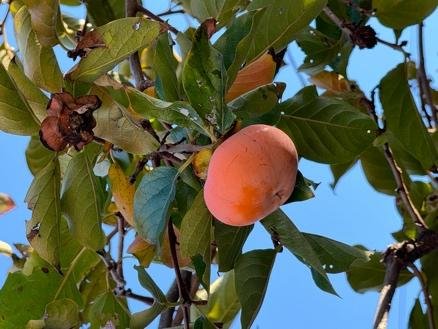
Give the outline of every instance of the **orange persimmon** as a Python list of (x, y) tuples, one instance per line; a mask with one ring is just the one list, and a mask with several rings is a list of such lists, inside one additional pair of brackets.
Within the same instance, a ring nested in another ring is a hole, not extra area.
[(204, 188), (204, 199), (209, 210), (214, 217), (226, 224), (236, 226), (243, 226), (251, 224), (263, 218), (273, 212), (289, 198), (293, 190), (296, 179), (298, 160), (297, 152), (293, 142), (282, 130), (272, 126), (257, 124), (244, 128), (226, 140), (214, 151), (208, 167), (207, 178)]

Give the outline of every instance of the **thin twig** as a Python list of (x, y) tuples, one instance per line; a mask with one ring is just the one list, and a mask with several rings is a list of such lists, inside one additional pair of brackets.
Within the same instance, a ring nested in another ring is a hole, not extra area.
[[(405, 208), (411, 218), (413, 222), (416, 226), (418, 231), (421, 232), (428, 229), (427, 225), (422, 218), (418, 210), (414, 205), (411, 198), (403, 178), (403, 174), (401, 169), (398, 165), (393, 155), (393, 153), (388, 143), (384, 143), (383, 146), (384, 155), (389, 165), (396, 183), (397, 187), (397, 192), (400, 197)], [(378, 127), (379, 125), (378, 117), (375, 111), (374, 99), (375, 97), (375, 90), (373, 90), (372, 95), (371, 101), (364, 96), (363, 101), (367, 108), (370, 116), (376, 123)], [(385, 131), (385, 127), (381, 128), (379, 126), (379, 134)]]
[(174, 267), (179, 294), (181, 296), (183, 304), (182, 305), (183, 309), (184, 321), (184, 328), (189, 329), (190, 325), (190, 313), (189, 313), (191, 301), (187, 288), (183, 279), (179, 265), (177, 253), (176, 248), (177, 242), (176, 235), (174, 230), (172, 221), (169, 219), (168, 226), (168, 232), (170, 248), (172, 260)]
[(407, 44), (407, 42), (406, 41), (402, 41), (400, 44), (394, 43), (389, 42), (384, 40), (377, 37), (376, 36), (376, 40), (380, 43), (389, 47), (397, 51), (403, 52), (402, 53), (405, 58), (406, 59), (410, 57), (410, 53), (405, 50), (404, 48)]
[(138, 4), (136, 10), (137, 12), (141, 12), (142, 13), (153, 20), (154, 20), (163, 24), (167, 29), (175, 34), (178, 34), (179, 32), (176, 28), (171, 25), (166, 21), (161, 18), (160, 16), (156, 15), (144, 7)]
[(176, 14), (182, 14), (186, 12), (182, 9), (172, 10), (174, 9), (170, 9), (166, 11), (156, 15), (159, 17), (160, 17)]
[[(136, 88), (140, 90), (144, 90), (151, 85), (151, 81), (146, 78), (142, 70), (139, 55), (137, 51), (131, 55), (130, 55), (129, 59), (130, 67), (135, 83)], [(135, 17), (137, 13), (139, 4), (137, 0), (125, 0), (125, 13), (126, 17)]]
[(434, 329), (436, 328), (434, 320), (434, 315), (433, 306), (428, 286), (424, 276), (422, 272), (417, 268), (415, 264), (411, 263), (409, 267), (413, 272), (415, 276), (416, 276), (420, 283), (427, 308), (427, 313), (429, 325), (429, 329)]
[(115, 236), (116, 233), (117, 235), (118, 229), (117, 225), (106, 237), (106, 243), (109, 244), (111, 239)]
[(424, 24), (420, 23), (418, 26), (418, 37), (419, 57), (419, 61), (418, 78), (422, 86), (422, 90), (421, 99), (426, 101), (429, 105), (431, 110), (431, 117), (436, 127), (438, 124), (438, 107), (434, 104), (433, 99), (432, 93), (429, 80), (426, 73), (425, 66), (424, 46), (423, 29)]
[(124, 291), (123, 292), (121, 295), (129, 298), (143, 302), (149, 305), (151, 305), (155, 302), (154, 298), (140, 295), (137, 294), (132, 292), (131, 289), (128, 289)]
[(123, 262), (124, 240), (126, 231), (125, 230), (125, 220), (121, 213), (119, 211), (116, 215), (117, 219), (117, 225), (118, 233), (119, 241), (118, 239), (117, 260), (117, 273), (120, 278), (124, 281)]

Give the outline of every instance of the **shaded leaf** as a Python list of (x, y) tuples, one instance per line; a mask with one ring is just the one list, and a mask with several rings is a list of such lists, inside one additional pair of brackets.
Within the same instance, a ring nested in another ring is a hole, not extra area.
[(438, 0), (425, 0), (420, 2), (413, 0), (373, 0), (372, 2), (374, 10), (376, 11), (376, 15), (380, 22), (385, 25), (394, 29), (401, 30), (407, 26), (417, 24), (421, 22), (435, 10), (438, 5)]
[(438, 153), (433, 144), (431, 136), (428, 133), (417, 110), (415, 103), (409, 88), (405, 64), (399, 64), (396, 68), (389, 72), (380, 82), (380, 98), (384, 111), (387, 128), (409, 153), (417, 159), (422, 165), (425, 170), (429, 169), (438, 162)]
[(26, 149), (25, 156), (26, 154), (26, 160), (28, 167), (33, 175), (35, 175), (44, 168), (56, 157), (56, 153), (47, 149), (41, 142), (39, 137), (32, 136)]
[(421, 263), (422, 267), (421, 268), (423, 276), (424, 274), (424, 279), (426, 280), (430, 295), (432, 296), (431, 300), (433, 309), (433, 314), (435, 321), (435, 325), (437, 325), (438, 315), (438, 300), (434, 297), (438, 295), (438, 269), (436, 265), (438, 258), (438, 252), (435, 251), (421, 258)]
[(130, 17), (128, 18), (123, 18), (112, 21), (103, 26), (97, 27), (94, 31), (101, 36), (104, 46), (92, 49), (74, 68), (69, 71), (68, 76), (70, 79), (91, 82), (110, 70), (116, 65), (126, 58), (132, 53), (143, 47), (147, 47), (160, 33), (160, 23), (145, 18), (137, 17)]
[(191, 49), (187, 55), (183, 65), (182, 78), (182, 82), (184, 90), (191, 104), (202, 118), (215, 127), (219, 132), (223, 133), (231, 124), (234, 118), (232, 114), (227, 108), (224, 99), (226, 80), (226, 72), (223, 63), (222, 55), (211, 45), (208, 39), (206, 27), (203, 24), (196, 32), (194, 41)]
[(343, 163), (354, 159), (371, 143), (375, 137), (376, 126), (372, 119), (367, 115), (358, 111), (348, 103), (339, 100), (322, 97), (317, 97), (314, 87), (305, 87), (296, 96), (278, 105), (282, 115), (277, 127), (283, 130), (292, 138), (300, 155), (308, 159), (319, 162), (332, 164)]
[[(94, 0), (85, 2), (89, 16), (91, 21), (94, 25), (99, 26), (106, 24), (117, 19), (123, 18), (125, 16), (124, 3), (118, 0)], [(68, 1), (74, 1), (70, 0)]]
[(152, 261), (155, 255), (155, 246), (145, 241), (144, 239), (137, 235), (134, 240), (129, 246), (127, 251), (135, 256), (138, 260), (140, 265), (146, 267), (148, 267)]
[(143, 311), (137, 312), (133, 314), (132, 314), (129, 328), (132, 329), (143, 329), (145, 328), (156, 318), (166, 309), (166, 306), (157, 302), (155, 302), (151, 307)]
[(234, 268), (235, 263), (238, 256), (242, 253), (242, 249), (249, 235), (253, 228), (253, 225), (239, 227), (227, 225), (221, 222), (216, 220), (214, 223), (214, 236), (217, 247), (218, 257), (218, 270), (221, 272), (227, 272)]
[(23, 65), (26, 76), (38, 86), (51, 92), (60, 92), (62, 87), (62, 75), (54, 53), (51, 47), (47, 46), (42, 46), (35, 33), (32, 28), (31, 17), (27, 6), (23, 6), (15, 13), (14, 20), (17, 43), (23, 58)]
[(409, 319), (409, 329), (420, 329), (427, 328), (428, 326), (427, 319), (424, 313), (423, 312), (419, 298), (416, 298), (414, 305), (411, 310), (410, 316)]
[(137, 120), (124, 111), (103, 88), (98, 87), (94, 87), (91, 92), (96, 95), (101, 99), (102, 103), (101, 107), (94, 113), (96, 119), (97, 125), (94, 129), (95, 136), (102, 138), (118, 146), (129, 153), (138, 154), (147, 154), (156, 150), (160, 145), (151, 134), (141, 127), (138, 118)]
[(123, 170), (116, 163), (112, 163), (108, 172), (108, 177), (111, 185), (111, 189), (115, 204), (125, 220), (132, 226), (134, 226), (134, 201), (135, 187), (129, 181)]
[(138, 276), (138, 280), (142, 286), (143, 287), (149, 291), (158, 301), (162, 303), (166, 303), (167, 301), (165, 294), (164, 294), (158, 286), (153, 280), (147, 272), (143, 268), (139, 266), (134, 267), (137, 272)]
[(373, 188), (380, 192), (391, 195), (395, 195), (397, 185), (394, 179), (393, 174), (384, 155), (382, 150), (375, 147), (371, 146), (362, 153), (360, 157), (362, 168), (368, 181)]
[(109, 322), (111, 322), (116, 326), (113, 328), (129, 328), (130, 318), (130, 313), (125, 303), (121, 299), (117, 297), (111, 292), (106, 292), (95, 299), (90, 309), (90, 314), (92, 314), (91, 321), (91, 329), (99, 329)]
[(135, 193), (134, 200), (134, 220), (137, 231), (142, 238), (159, 248), (160, 243), (167, 221), (167, 217), (170, 205), (175, 196), (176, 181), (178, 172), (174, 167), (158, 167), (151, 172), (143, 176)]
[(77, 304), (71, 299), (63, 298), (64, 299), (59, 299), (50, 303), (46, 306), (45, 314), (44, 315), (45, 329), (69, 329), (78, 327), (80, 323), (79, 314), (79, 308)]
[(325, 270), (323, 268), (318, 255), (315, 251), (312, 246), (306, 238), (286, 215), (282, 210), (277, 210), (272, 214), (261, 220), (261, 222), (265, 229), (270, 233), (272, 237), (280, 242), (284, 246), (302, 262), (308, 265), (319, 274), (319, 281), (314, 282), (322, 289), (331, 293), (335, 294), (334, 290), (331, 285)]
[(61, 214), (60, 191), (60, 170), (58, 161), (55, 157), (47, 166), (37, 173), (26, 195), (26, 201), (28, 204), (28, 208), (32, 210), (32, 219), (26, 223), (27, 238), (31, 245), (38, 253), (41, 257), (54, 266), (58, 268), (60, 264), (61, 230)]
[[(350, 285), (356, 292), (363, 293), (367, 291), (379, 291), (381, 288), (384, 281), (385, 272), (386, 270), (384, 264), (381, 262), (382, 254), (377, 252), (368, 252), (368, 260), (366, 261), (359, 260), (353, 264), (347, 272), (347, 279)], [(409, 281), (414, 276), (408, 271), (403, 269), (400, 273), (398, 285), (402, 285)]]
[[(303, 0), (292, 1), (284, 0), (253, 0), (247, 8), (248, 11), (254, 10), (267, 7), (255, 33), (253, 39), (247, 58), (248, 62), (266, 52), (272, 47), (276, 50), (282, 49), (294, 38), (295, 34), (308, 25), (312, 20), (316, 18), (326, 4), (327, 0), (315, 0), (311, 1)], [(272, 17), (278, 18), (272, 22)]]
[(79, 243), (93, 250), (97, 250), (103, 247), (105, 241), (105, 237), (101, 225), (101, 211), (103, 204), (104, 192), (98, 178), (94, 175), (93, 170), (96, 158), (100, 151), (100, 146), (92, 143), (86, 146), (83, 151), (75, 155), (68, 165), (63, 182), (62, 191), (62, 209), (70, 221), (72, 233)]
[(344, 163), (334, 164), (330, 165), (330, 168), (334, 179), (332, 183), (330, 184), (333, 189), (334, 189), (341, 178), (356, 164), (357, 160), (358, 159), (354, 159), (354, 160)]
[(276, 251), (272, 249), (267, 249), (263, 250), (255, 250), (242, 254), (237, 260), (235, 267), (235, 288), (242, 308), (241, 319), (241, 327), (245, 329), (250, 328), (263, 302), (272, 268), (275, 260)]
[(303, 176), (301, 172), (299, 171), (298, 170), (297, 174), (294, 190), (289, 198), (285, 203), (301, 201), (304, 201), (314, 197), (314, 190), (318, 187), (319, 183), (315, 183), (312, 181)]
[(341, 242), (336, 241), (326, 237), (307, 233), (303, 234), (318, 256), (323, 268), (329, 273), (339, 273), (347, 271), (354, 262), (358, 260), (366, 261), (368, 260), (368, 256), (366, 252), (358, 248), (350, 246)]

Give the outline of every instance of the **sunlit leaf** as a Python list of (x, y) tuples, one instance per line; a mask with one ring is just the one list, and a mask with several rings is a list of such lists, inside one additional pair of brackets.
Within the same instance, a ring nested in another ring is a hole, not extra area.
[(56, 33), (56, 27), (58, 16), (58, 10), (59, 0), (22, 0), (23, 2), (28, 8), (31, 18), (32, 28), (42, 46), (51, 46), (55, 45), (58, 41)]
[(134, 197), (135, 189), (134, 185), (129, 182), (128, 178), (120, 167), (115, 163), (113, 163), (110, 168), (108, 173), (108, 177), (110, 181), (112, 194), (114, 199), (115, 204), (125, 220), (132, 226), (134, 226)]
[(15, 203), (9, 195), (2, 193), (0, 193), (0, 215), (1, 215), (11, 210), (15, 207)]
[(15, 14), (14, 18), (16, 37), (19, 49), (23, 59), (23, 63), (24, 71), (28, 78), (40, 87), (51, 92), (60, 92), (62, 87), (62, 75), (54, 53), (51, 47), (42, 45), (38, 39), (36, 33), (32, 30), (31, 16), (27, 6), (22, 6)]
[(59, 164), (56, 158), (50, 162), (42, 170), (37, 173), (30, 187), (26, 196), (26, 201), (29, 207), (32, 211), (32, 219), (26, 223), (27, 238), (32, 247), (37, 251), (40, 256), (48, 262), (56, 267), (60, 265), (61, 227), (60, 181), (60, 173)]
[(69, 79), (91, 82), (110, 70), (116, 65), (126, 58), (132, 53), (141, 48), (146, 47), (160, 34), (160, 23), (145, 18), (137, 17), (131, 17), (129, 18), (124, 18), (109, 22), (105, 25), (98, 27), (92, 31), (101, 37), (102, 45), (93, 49), (84, 57), (80, 61), (68, 74)]
[(71, 299), (63, 298), (64, 299), (59, 299), (50, 303), (46, 306), (44, 317), (45, 327), (43, 328), (52, 329), (69, 329), (77, 327), (80, 323), (79, 314), (79, 308), (77, 304)]
[(90, 309), (90, 314), (92, 314), (91, 322), (92, 328), (101, 328), (110, 321), (121, 328), (128, 328), (130, 321), (130, 313), (127, 307), (126, 303), (119, 298), (115, 296), (113, 292), (106, 292), (95, 299)]
[(102, 186), (98, 179), (93, 172), (94, 163), (100, 151), (100, 147), (96, 144), (89, 144), (83, 151), (75, 155), (69, 163), (63, 182), (62, 191), (62, 209), (69, 219), (71, 225), (72, 233), (82, 245), (86, 246), (93, 250), (97, 250), (103, 247), (105, 241), (105, 237), (101, 225), (101, 217), (100, 213), (103, 205), (103, 191)]

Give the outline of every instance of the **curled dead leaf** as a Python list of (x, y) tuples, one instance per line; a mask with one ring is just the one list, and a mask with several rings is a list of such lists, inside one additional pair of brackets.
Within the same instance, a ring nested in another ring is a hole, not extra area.
[(11, 210), (15, 207), (15, 204), (11, 197), (6, 194), (2, 193), (0, 193), (0, 215), (1, 215)]
[(93, 49), (102, 47), (106, 46), (101, 36), (95, 29), (86, 33), (82, 36), (80, 38), (75, 49), (67, 52), (67, 56), (74, 60), (78, 57), (84, 57)]

